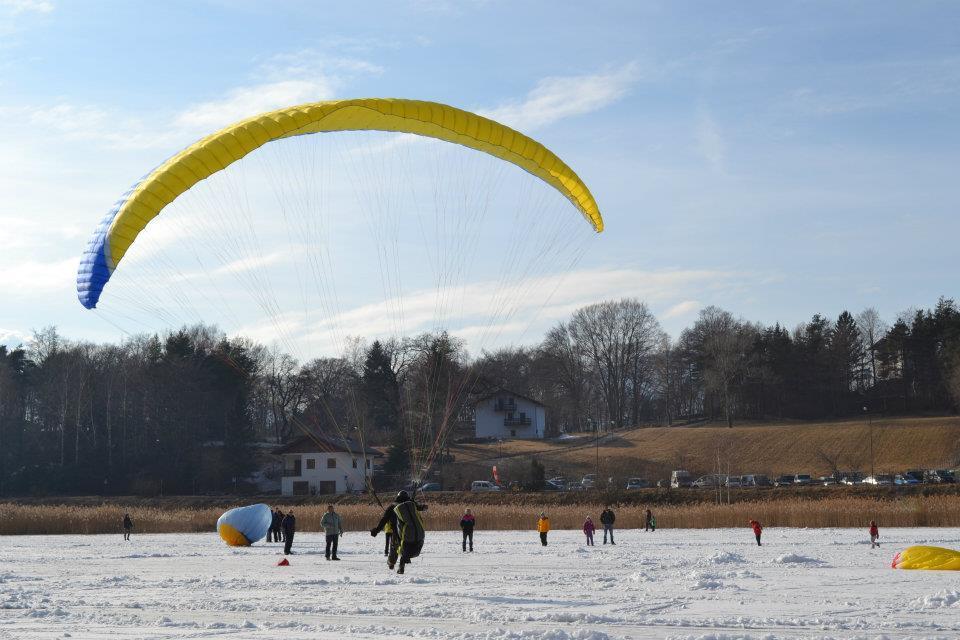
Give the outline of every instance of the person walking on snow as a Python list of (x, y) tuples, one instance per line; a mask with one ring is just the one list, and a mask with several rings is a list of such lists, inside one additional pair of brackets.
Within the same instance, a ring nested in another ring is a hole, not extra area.
[(586, 536), (587, 546), (594, 546), (593, 536), (596, 529), (595, 525), (592, 520), (592, 519), (589, 515), (583, 525), (583, 531)]
[(341, 517), (335, 511), (333, 505), (328, 505), (327, 511), (321, 519), (320, 524), (324, 530), (326, 537), (325, 558), (328, 560), (340, 561), (337, 555), (338, 539), (343, 534)]
[(880, 546), (878, 541), (879, 535), (878, 527), (875, 521), (871, 520), (870, 525), (869, 532), (871, 544), (871, 549)]
[(467, 508), (459, 524), (462, 530), (462, 544), (463, 552), (467, 552), (468, 541), (469, 539), (469, 551), (473, 553), (473, 535), (475, 524), (475, 518), (471, 512), (471, 509)]
[(128, 513), (126, 513), (123, 518), (124, 540), (129, 541), (131, 532), (133, 527), (132, 521)]
[(292, 511), (286, 514), (283, 519), (281, 524), (284, 541), (284, 554), (288, 556), (291, 552), (291, 549), (296, 529), (296, 520)]
[(600, 516), (600, 521), (603, 526), (604, 537), (603, 544), (607, 544), (607, 535), (609, 531), (610, 544), (615, 545), (613, 534), (613, 527), (616, 517), (609, 505), (608, 504)]
[(548, 518), (544, 512), (540, 512), (537, 524), (537, 530), (538, 530), (542, 546), (547, 546), (547, 535), (550, 530), (550, 523)]
[(762, 546), (761, 543), (762, 525), (757, 521), (752, 519), (748, 522), (754, 533), (756, 540), (758, 546)]

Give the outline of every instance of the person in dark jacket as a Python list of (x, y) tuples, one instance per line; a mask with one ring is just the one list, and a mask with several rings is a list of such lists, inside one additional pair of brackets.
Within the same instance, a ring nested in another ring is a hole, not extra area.
[(289, 555), (290, 553), (296, 529), (296, 520), (292, 511), (286, 514), (283, 519), (281, 525), (284, 538), (284, 554)]
[(462, 530), (462, 534), (463, 538), (462, 545), (463, 552), (467, 552), (468, 540), (469, 542), (469, 551), (473, 553), (473, 536), (475, 524), (475, 518), (471, 511), (471, 509), (467, 508), (459, 524)]
[(607, 544), (607, 535), (609, 531), (610, 544), (615, 545), (613, 533), (613, 527), (616, 517), (609, 505), (607, 505), (605, 509), (601, 512), (600, 521), (603, 526), (604, 535), (603, 544)]
[(375, 537), (380, 531), (387, 531), (388, 542), (387, 555), (388, 567), (393, 570), (397, 557), (397, 542), (398, 538), (397, 533), (398, 530), (397, 525), (396, 514), (394, 510), (396, 503), (387, 506), (378, 524), (370, 531), (371, 535)]
[(402, 574), (406, 565), (412, 558), (417, 557), (422, 549), (425, 536), (422, 520), (418, 513), (426, 509), (428, 505), (420, 505), (414, 502), (406, 491), (400, 491), (395, 499), (394, 504), (386, 508), (383, 516), (377, 526), (372, 529), (370, 533), (374, 537), (389, 524), (393, 530), (393, 539), (388, 560), (388, 568), (393, 569), (399, 557), (400, 563), (397, 573)]
[(656, 522), (651, 510), (647, 508), (645, 516), (645, 531), (655, 531), (656, 527)]
[(272, 511), (272, 518), (267, 540), (269, 542), (280, 542), (280, 538), (281, 524), (283, 516), (282, 512), (278, 509)]
[(127, 512), (123, 517), (124, 540), (130, 541), (130, 536), (133, 526), (132, 520)]
[(275, 542), (285, 542), (285, 537), (283, 531), (283, 522), (285, 515), (282, 510), (278, 509), (277, 512), (278, 523), (277, 528), (275, 534), (276, 538)]

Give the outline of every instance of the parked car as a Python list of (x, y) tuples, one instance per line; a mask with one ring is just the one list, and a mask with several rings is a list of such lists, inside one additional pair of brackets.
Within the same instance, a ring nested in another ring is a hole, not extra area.
[(433, 492), (442, 491), (441, 485), (438, 483), (426, 483), (421, 486), (420, 489), (421, 492)]
[(777, 487), (794, 486), (795, 475), (780, 475), (774, 482), (774, 486)]
[(794, 484), (801, 486), (807, 486), (812, 484), (812, 477), (808, 474), (796, 474), (794, 477)]
[(770, 480), (766, 475), (758, 474), (748, 474), (740, 477), (741, 485), (743, 487), (769, 487), (773, 485)]
[(647, 488), (651, 486), (649, 482), (642, 478), (636, 477), (634, 478), (629, 478), (626, 485), (626, 490), (640, 489)]
[(863, 484), (880, 485), (892, 485), (894, 482), (893, 477), (889, 474), (877, 474), (873, 476), (869, 476), (863, 480)]
[(568, 482), (566, 478), (562, 476), (558, 476), (547, 480), (553, 483), (564, 488), (564, 490), (567, 486)]
[(925, 481), (931, 483), (942, 484), (951, 483), (955, 483), (955, 477), (952, 471), (943, 469), (938, 470), (929, 470), (925, 472)]
[(494, 492), (499, 491), (502, 489), (493, 482), (487, 481), (477, 480), (479, 481), (473, 481), (471, 485), (471, 491), (476, 492)]
[(840, 482), (844, 485), (852, 486), (862, 484), (862, 479), (854, 475), (850, 475), (846, 476), (843, 476)]
[(692, 478), (689, 472), (684, 470), (674, 470), (671, 474), (670, 486), (673, 488), (683, 488), (692, 486)]
[(715, 474), (711, 474), (699, 478), (692, 483), (692, 486), (698, 488), (713, 488), (723, 486), (726, 481), (726, 476)]
[(905, 473), (901, 474), (897, 474), (894, 478), (894, 485), (907, 486), (921, 484), (921, 482), (914, 477)]
[(838, 483), (834, 476), (823, 476), (818, 479), (818, 482), (824, 486), (834, 486), (838, 485)]
[(586, 474), (582, 479), (580, 484), (584, 488), (592, 488), (596, 485), (596, 481), (597, 477), (596, 474)]
[(729, 488), (739, 488), (743, 486), (741, 480), (741, 476), (730, 476), (726, 478), (725, 485)]
[(549, 491), (565, 491), (565, 486), (561, 484), (557, 483), (552, 480), (547, 480), (544, 484), (544, 490)]
[(924, 472), (921, 470), (906, 470), (902, 475), (906, 478), (911, 478), (917, 481), (916, 483), (920, 484), (924, 482)]

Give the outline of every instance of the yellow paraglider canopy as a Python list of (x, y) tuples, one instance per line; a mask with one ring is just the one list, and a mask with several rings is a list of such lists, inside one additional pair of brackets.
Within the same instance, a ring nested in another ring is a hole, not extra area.
[(960, 571), (960, 551), (940, 547), (919, 545), (909, 547), (895, 556), (892, 563), (892, 567), (898, 569), (941, 570), (955, 570)]
[(597, 204), (589, 190), (573, 170), (542, 144), (504, 125), (479, 115), (439, 103), (399, 99), (367, 98), (310, 103), (272, 111), (240, 121), (202, 139), (173, 156), (138, 182), (115, 205), (102, 222), (87, 248), (78, 273), (78, 297), (85, 308), (95, 307), (105, 284), (138, 235), (161, 210), (197, 183), (222, 170), (268, 142), (289, 137), (322, 132), (371, 130), (409, 133), (459, 144), (511, 162), (553, 186), (576, 206), (597, 232), (603, 231), (603, 220)]

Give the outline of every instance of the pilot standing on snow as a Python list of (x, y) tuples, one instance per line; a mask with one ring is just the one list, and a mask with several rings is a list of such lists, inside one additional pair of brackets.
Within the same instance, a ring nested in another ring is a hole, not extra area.
[(296, 528), (296, 520), (292, 511), (286, 514), (282, 521), (282, 529), (284, 536), (284, 554), (289, 555), (290, 554)]

